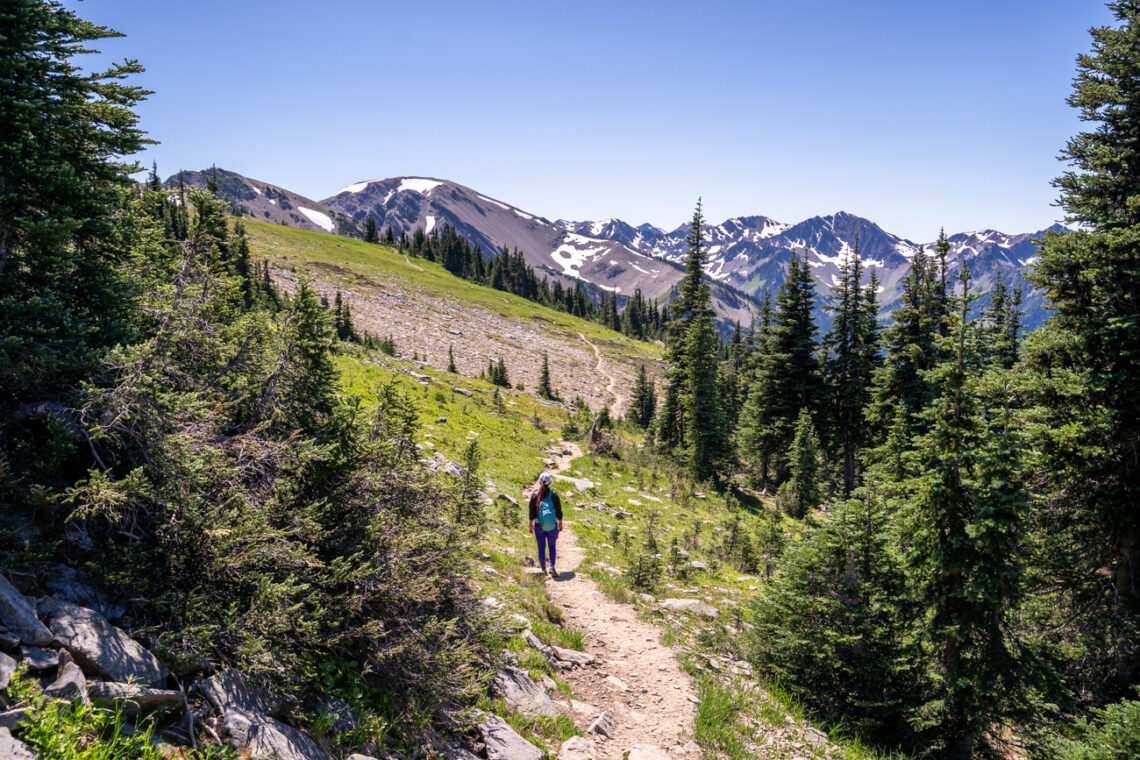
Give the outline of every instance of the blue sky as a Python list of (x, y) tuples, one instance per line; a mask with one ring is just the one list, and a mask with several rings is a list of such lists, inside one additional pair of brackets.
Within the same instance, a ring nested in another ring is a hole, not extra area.
[(919, 241), (932, 240), (943, 225), (948, 232), (992, 228), (1013, 233), (1039, 230), (1060, 217), (1050, 180), (1063, 169), (1056, 154), (1081, 124), (1067, 104), (1077, 54), (1089, 50), (1088, 27), (1113, 21), (1102, 1), (1086, 0), (703, 2), (372, 2), (65, 0), (80, 16), (128, 35), (100, 43), (109, 58), (137, 58), (149, 70), (135, 81), (156, 92), (138, 109), (145, 129), (158, 141), (140, 159), (159, 163), (160, 174), (215, 164), (321, 200), (355, 181), (407, 175), (446, 178), (549, 218), (624, 220), (673, 228), (688, 219), (699, 195), (710, 221), (758, 213), (786, 223), (843, 210), (871, 218), (889, 231)]

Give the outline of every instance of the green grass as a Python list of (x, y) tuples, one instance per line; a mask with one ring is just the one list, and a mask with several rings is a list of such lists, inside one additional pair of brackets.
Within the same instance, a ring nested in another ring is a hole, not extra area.
[(617, 361), (661, 363), (662, 349), (655, 344), (634, 340), (599, 325), (498, 290), (455, 277), (438, 264), (402, 255), (390, 248), (330, 234), (304, 230), (252, 220), (245, 220), (252, 255), (321, 279), (330, 280), (347, 289), (399, 286), (412, 296), (448, 297), (483, 308), (496, 315), (540, 324), (551, 333), (575, 336), (580, 332), (597, 345), (603, 354)]

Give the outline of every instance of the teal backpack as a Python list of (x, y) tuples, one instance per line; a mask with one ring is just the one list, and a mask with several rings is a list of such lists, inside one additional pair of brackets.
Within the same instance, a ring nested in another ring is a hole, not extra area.
[(545, 532), (554, 530), (557, 526), (557, 517), (552, 499), (552, 491), (548, 491), (538, 504), (538, 513), (541, 530)]

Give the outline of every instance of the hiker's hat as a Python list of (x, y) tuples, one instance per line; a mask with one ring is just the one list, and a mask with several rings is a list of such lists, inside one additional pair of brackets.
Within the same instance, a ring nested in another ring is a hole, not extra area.
[(549, 485), (552, 480), (551, 476), (549, 472), (544, 472), (540, 475), (538, 480), (540, 484), (545, 485)]

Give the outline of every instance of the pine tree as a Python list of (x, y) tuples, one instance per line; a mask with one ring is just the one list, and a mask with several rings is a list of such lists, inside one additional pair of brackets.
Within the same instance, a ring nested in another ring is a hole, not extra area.
[(454, 374), (458, 374), (458, 370), (455, 363), (453, 352), (453, 346), (449, 343), (448, 354), (448, 361), (447, 372)]
[(684, 278), (680, 284), (667, 350), (670, 365), (665, 403), (659, 425), (659, 441), (668, 448), (683, 446), (685, 460), (693, 476), (700, 480), (714, 477), (730, 455), (726, 422), (719, 394), (717, 356), (719, 340), (715, 325), (709, 286), (703, 277), (706, 252), (703, 243), (701, 204), (698, 200), (686, 240), (689, 247)]
[(1022, 664), (1018, 645), (1011, 637), (1011, 615), (1021, 597), (1023, 561), (1019, 540), (1028, 500), (1021, 483), (1019, 445), (1008, 410), (987, 409), (979, 395), (978, 382), (970, 373), (978, 358), (972, 354), (974, 325), (970, 323), (970, 272), (967, 266), (961, 275), (962, 293), (950, 325), (954, 332), (950, 359), (934, 371), (942, 392), (926, 413), (930, 428), (917, 447), (919, 474), (910, 485), (908, 567), (911, 591), (927, 611), (922, 631), (933, 657), (933, 690), (922, 712), (945, 758), (969, 760), (984, 732), (999, 719), (1015, 713), (1023, 693), (1018, 671)]
[(767, 486), (770, 479), (771, 462), (781, 442), (780, 431), (773, 423), (774, 397), (776, 374), (780, 369), (775, 360), (774, 351), (774, 331), (771, 295), (766, 290), (761, 304), (759, 325), (753, 325), (749, 339), (752, 345), (749, 351), (750, 379), (745, 403), (740, 415), (740, 420), (737, 430), (737, 446), (741, 459), (759, 464), (759, 481)]
[(369, 217), (366, 224), (366, 228), (364, 240), (368, 243), (379, 243), (380, 239), (376, 222), (374, 218)]
[(72, 59), (90, 50), (92, 42), (121, 35), (85, 21), (56, 4), (34, 0), (12, 0), (4, 4), (0, 53), (0, 232), (0, 421), (0, 441), (6, 440), (12, 411), (26, 404), (57, 403), (95, 366), (105, 349), (135, 340), (134, 307), (137, 289), (128, 270), (129, 215), (117, 213), (132, 184), (128, 175), (140, 168), (127, 159), (146, 143), (132, 108), (149, 93), (121, 81), (143, 70), (130, 60), (103, 71), (84, 72)]
[(1026, 357), (1037, 405), (1035, 473), (1044, 481), (1040, 533), (1050, 582), (1064, 587), (1074, 610), (1082, 610), (1084, 635), (1095, 644), (1079, 677), (1091, 689), (1113, 679), (1120, 687), (1140, 680), (1140, 644), (1135, 632), (1140, 613), (1140, 441), (1140, 214), (1136, 188), (1140, 186), (1140, 87), (1140, 1), (1122, 0), (1108, 4), (1119, 26), (1092, 28), (1093, 51), (1079, 56), (1069, 103), (1091, 127), (1070, 139), (1061, 154), (1071, 167), (1054, 181), (1069, 221), (1081, 225), (1076, 231), (1046, 236), (1031, 278), (1045, 293), (1053, 314)]
[(828, 417), (842, 455), (844, 496), (849, 496), (856, 486), (858, 453), (868, 441), (864, 410), (869, 402), (872, 380), (879, 361), (876, 286), (874, 278), (867, 289), (863, 287), (859, 242), (857, 238), (853, 251), (841, 264), (838, 284), (833, 289), (833, 303), (829, 308), (835, 314), (831, 330), (824, 342), (826, 360), (824, 369), (828, 387)]
[(558, 400), (558, 396), (551, 387), (549, 367), (547, 352), (543, 352), (538, 386), (536, 390), (536, 395), (540, 398), (551, 400)]
[(628, 418), (640, 427), (648, 429), (652, 423), (656, 412), (656, 397), (654, 383), (648, 376), (643, 363), (639, 368), (638, 375), (632, 390), (630, 405), (627, 414)]
[(790, 477), (781, 488), (780, 493), (781, 500), (786, 506), (787, 511), (794, 517), (801, 518), (819, 505), (822, 497), (820, 482), (821, 446), (808, 409), (802, 409), (797, 420), (789, 464)]

